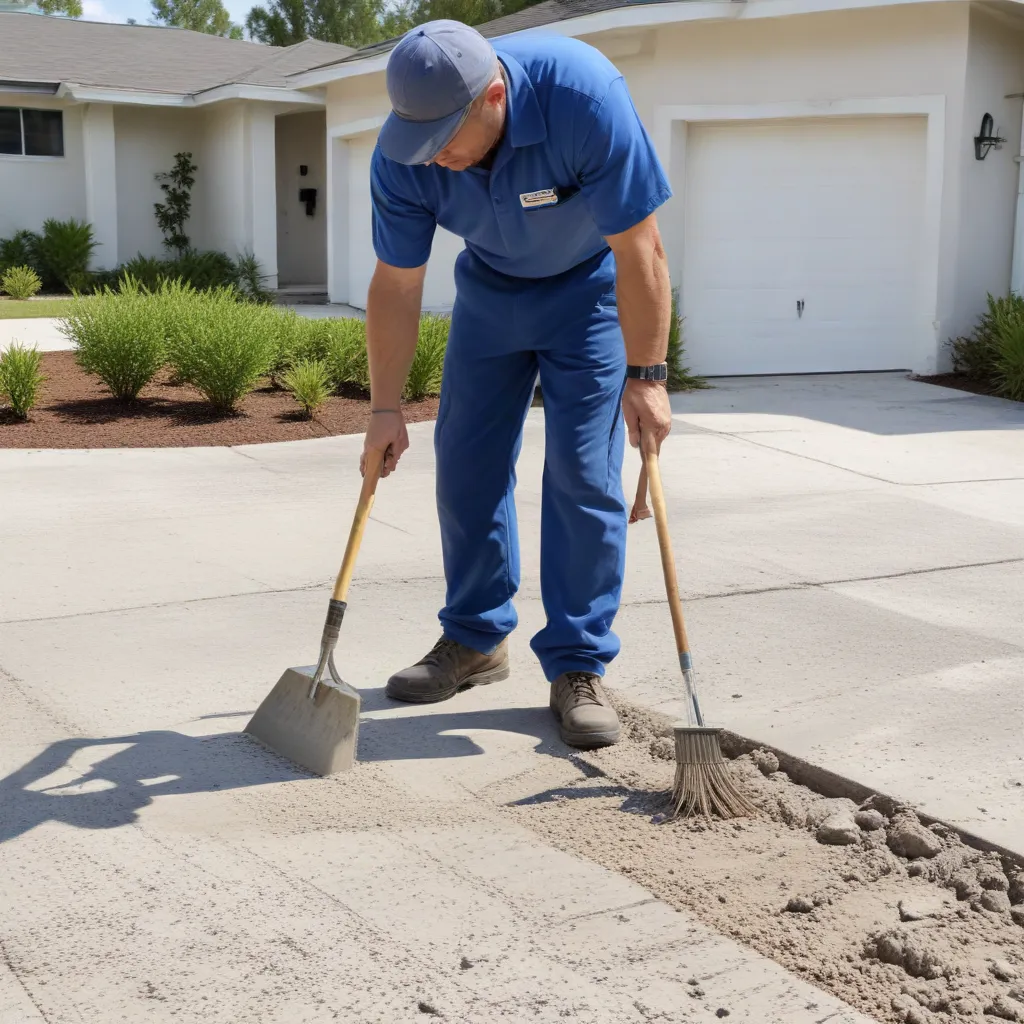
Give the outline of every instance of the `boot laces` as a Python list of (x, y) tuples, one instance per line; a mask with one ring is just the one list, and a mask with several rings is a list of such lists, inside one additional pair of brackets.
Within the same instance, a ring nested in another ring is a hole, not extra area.
[(432, 663), (436, 665), (443, 659), (454, 656), (460, 645), (455, 641), (445, 636), (442, 636), (424, 658), (422, 663)]
[(565, 678), (571, 690), (574, 701), (577, 705), (587, 703), (603, 707), (603, 702), (597, 688), (598, 677), (593, 674), (580, 671), (567, 672)]

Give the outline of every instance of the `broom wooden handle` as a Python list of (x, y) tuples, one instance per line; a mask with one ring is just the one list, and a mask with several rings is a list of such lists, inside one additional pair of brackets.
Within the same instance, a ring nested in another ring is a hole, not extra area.
[(354, 571), (357, 556), (365, 529), (374, 501), (377, 484), (381, 477), (384, 458), (386, 453), (371, 449), (367, 454), (364, 476), (341, 567), (337, 578), (332, 596), (335, 601), (344, 602)]
[(641, 453), (655, 519), (661, 557), (666, 593), (670, 609), (678, 654), (689, 656), (690, 650), (679, 591), (671, 540), (668, 527), (668, 519), (658, 457), (657, 444), (652, 435), (646, 434), (641, 439)]

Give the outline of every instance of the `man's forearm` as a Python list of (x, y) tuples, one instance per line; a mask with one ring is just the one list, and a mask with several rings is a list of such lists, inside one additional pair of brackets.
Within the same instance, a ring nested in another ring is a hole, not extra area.
[(617, 276), (616, 285), (619, 319), (624, 339), (628, 364), (646, 366), (657, 364), (666, 360), (671, 306), (671, 285), (666, 256), (656, 226), (652, 223), (642, 225), (618, 238), (613, 246), (616, 258)]
[(418, 336), (422, 294), (422, 281), (397, 281), (391, 276), (377, 272), (371, 281), (367, 302), (367, 344), (372, 404), (374, 408), (397, 409), (415, 353)]

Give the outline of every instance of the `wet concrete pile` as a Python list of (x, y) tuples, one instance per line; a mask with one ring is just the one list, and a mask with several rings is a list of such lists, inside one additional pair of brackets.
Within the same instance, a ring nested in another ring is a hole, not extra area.
[[(627, 873), (664, 901), (691, 912), (879, 1020), (899, 1024), (980, 1024), (996, 1019), (1024, 1022), (1024, 869), (1012, 860), (966, 846), (955, 831), (938, 824), (926, 827), (911, 807), (876, 794), (863, 802), (825, 797), (790, 780), (771, 751), (757, 750), (731, 761), (733, 773), (762, 812), (758, 818), (732, 822), (666, 821), (665, 794), (671, 786), (674, 757), (669, 720), (620, 703), (628, 737), (618, 746), (582, 756), (575, 777), (548, 798), (521, 802), (514, 812), (525, 824), (542, 830), (551, 842)], [(709, 1010), (716, 1006), (713, 979), (699, 980)]]

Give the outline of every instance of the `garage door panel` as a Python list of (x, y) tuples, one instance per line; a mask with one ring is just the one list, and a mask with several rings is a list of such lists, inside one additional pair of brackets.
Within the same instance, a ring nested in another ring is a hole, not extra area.
[(749, 288), (761, 288), (777, 286), (798, 287), (804, 278), (801, 267), (789, 262), (779, 262), (774, 238), (764, 238), (766, 245), (751, 244), (751, 240), (724, 240), (709, 245), (707, 262), (693, 270), (692, 284), (707, 287), (722, 285)]
[(910, 348), (914, 334), (924, 203), (925, 118), (875, 117), (691, 126), (688, 134), (684, 199), (684, 250), (682, 296), (689, 362), (697, 372), (708, 374), (816, 372), (898, 368), (911, 365)]

